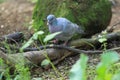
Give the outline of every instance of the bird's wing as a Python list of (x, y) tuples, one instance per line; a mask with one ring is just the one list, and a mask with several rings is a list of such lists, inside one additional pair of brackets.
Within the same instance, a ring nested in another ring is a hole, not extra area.
[(63, 32), (66, 36), (73, 35), (75, 32), (74, 24), (69, 21), (66, 21), (63, 26)]

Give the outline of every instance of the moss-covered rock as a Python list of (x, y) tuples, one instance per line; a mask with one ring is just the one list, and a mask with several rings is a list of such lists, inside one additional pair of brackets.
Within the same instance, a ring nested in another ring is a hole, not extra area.
[(58, 17), (64, 17), (75, 23), (77, 23), (79, 25), (83, 26), (84, 29), (86, 33), (90, 35), (100, 32), (105, 29), (106, 29), (106, 28), (110, 22), (112, 13), (111, 12), (111, 5), (109, 1), (110, 0), (38, 0), (38, 1), (35, 7), (33, 15), (34, 22), (33, 25), (36, 30), (40, 30), (41, 28), (41, 30), (48, 31), (48, 28), (46, 26), (46, 22), (43, 21), (46, 17), (48, 14), (53, 14)]

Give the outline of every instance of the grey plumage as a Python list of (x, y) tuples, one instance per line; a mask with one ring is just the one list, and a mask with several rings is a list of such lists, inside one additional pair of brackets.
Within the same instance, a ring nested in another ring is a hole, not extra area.
[(47, 22), (49, 29), (49, 30), (52, 34), (53, 33), (61, 31), (62, 33), (56, 36), (55, 35), (55, 39), (61, 40), (64, 41), (68, 41), (73, 35), (77, 33), (82, 34), (84, 34), (84, 30), (79, 26), (77, 24), (73, 23), (67, 19), (66, 18), (62, 18), (62, 17), (57, 18), (53, 15), (51, 14), (47, 16), (47, 18), (48, 24)]

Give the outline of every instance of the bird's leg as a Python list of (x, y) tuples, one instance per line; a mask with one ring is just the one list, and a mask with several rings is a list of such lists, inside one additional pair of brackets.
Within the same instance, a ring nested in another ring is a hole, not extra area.
[(52, 41), (54, 42), (52, 43), (56, 43), (54, 44), (58, 43), (58, 39), (56, 39)]
[(58, 43), (58, 39), (53, 39), (55, 40), (49, 41), (55, 44), (57, 44)]
[(68, 41), (69, 40), (65, 41), (63, 45), (66, 46), (67, 46), (68, 42)]

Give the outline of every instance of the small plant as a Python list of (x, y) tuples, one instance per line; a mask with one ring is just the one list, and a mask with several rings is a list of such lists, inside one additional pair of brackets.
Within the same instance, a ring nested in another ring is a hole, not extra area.
[[(0, 70), (2, 70), (2, 71), (0, 71), (0, 80), (2, 80), (4, 76), (5, 80), (30, 80), (31, 79), (31, 75), (30, 74), (29, 68), (27, 67), (25, 67), (23, 63), (25, 62), (21, 59), (20, 63), (15, 65), (15, 72), (14, 71), (12, 75), (10, 74), (10, 67), (4, 64), (4, 63), (2, 59), (0, 59)], [(21, 62), (22, 62), (22, 63)], [(3, 68), (2, 68), (3, 67)], [(2, 68), (2, 69), (1, 68)]]
[[(115, 65), (115, 61), (116, 62), (120, 59), (118, 53), (114, 51), (105, 51), (101, 56), (101, 63), (100, 61), (96, 67), (96, 73), (97, 73), (95, 78), (94, 76), (94, 80), (119, 80), (119, 76), (118, 76), (120, 73), (120, 67), (119, 69), (115, 69), (116, 73), (111, 72), (110, 69), (112, 69), (112, 66)], [(70, 80), (87, 80), (87, 76), (86, 73), (87, 71), (86, 70), (88, 57), (82, 54), (80, 59), (75, 63), (70, 71), (70, 77), (69, 75)]]
[[(3, 60), (1, 58), (0, 61), (0, 70), (3, 70), (1, 71), (0, 72), (0, 80), (2, 80), (4, 76), (5, 80), (30, 80), (31, 76), (30, 78), (30, 73), (29, 68), (24, 65), (24, 58), (22, 58), (21, 59), (22, 53), (20, 57), (19, 55), (20, 58), (18, 62), (17, 61), (17, 60), (15, 61), (20, 64), (16, 64), (15, 65), (15, 69), (14, 67), (15, 72), (11, 70), (11, 67), (9, 65), (5, 64)], [(9, 49), (9, 43), (8, 45), (5, 41), (4, 44), (7, 50), (8, 50), (8, 54), (10, 54), (14, 51), (11, 51), (10, 47)], [(6, 61), (6, 64), (8, 62), (9, 64), (9, 61)]]
[(102, 31), (102, 34), (97, 36), (99, 37), (99, 40), (98, 40), (101, 44), (102, 42), (102, 46), (104, 47), (104, 50), (108, 49), (106, 48), (107, 46), (107, 42), (105, 41), (107, 41), (106, 37), (107, 31)]
[(110, 67), (111, 69), (115, 62), (117, 62), (119, 60), (119, 56), (117, 52), (115, 51), (105, 51), (101, 56), (101, 62), (97, 65), (96, 69), (97, 75), (95, 79), (96, 80), (111, 80), (113, 77), (114, 76), (117, 74), (112, 74), (114, 73), (109, 71), (110, 69)]
[[(34, 44), (34, 41), (39, 39), (39, 36), (41, 36), (45, 33), (43, 31), (39, 31), (35, 33), (34, 33), (32, 37), (21, 47), (21, 50), (24, 50), (22, 49), (29, 47), (33, 42)], [(54, 33), (47, 35), (44, 39), (45, 44), (46, 43), (51, 40), (57, 35), (61, 33), (62, 32), (57, 32), (55, 33)], [(40, 40), (40, 41), (43, 46), (43, 42), (42, 44), (43, 41)]]
[(44, 34), (44, 32), (43, 31), (39, 31), (35, 33), (34, 33), (32, 37), (21, 47), (21, 50), (23, 50), (23, 49), (28, 47), (36, 40), (37, 40), (40, 35)]
[(20, 63), (21, 64), (17, 64), (16, 67), (16, 73), (15, 71), (16, 75), (14, 79), (15, 80), (30, 80), (31, 79), (30, 74), (29, 68), (27, 67), (26, 67)]
[(70, 77), (69, 75), (70, 79), (71, 80), (86, 80), (86, 69), (87, 65), (88, 57), (83, 54), (81, 54), (81, 59), (80, 59), (75, 63), (70, 71)]

